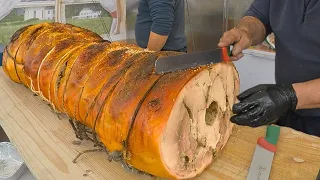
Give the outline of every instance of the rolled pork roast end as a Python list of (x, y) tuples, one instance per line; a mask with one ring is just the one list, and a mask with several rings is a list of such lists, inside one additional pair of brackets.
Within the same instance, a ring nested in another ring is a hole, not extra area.
[(226, 143), (232, 131), (233, 124), (229, 121), (231, 112), (231, 108), (235, 98), (235, 82), (236, 73), (231, 65), (224, 64), (219, 64), (210, 69), (202, 71), (187, 83), (176, 99), (165, 130), (161, 137), (161, 143), (160, 150), (162, 159), (165, 164), (168, 171), (175, 177), (179, 179), (184, 179), (191, 178), (201, 173), (213, 160), (214, 154), (222, 148)]

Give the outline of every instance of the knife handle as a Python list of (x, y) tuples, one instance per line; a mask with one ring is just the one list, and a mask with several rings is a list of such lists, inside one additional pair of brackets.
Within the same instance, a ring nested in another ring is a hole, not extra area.
[(222, 52), (222, 60), (226, 62), (230, 61), (231, 52), (229, 48), (225, 47), (223, 47), (221, 48)]
[(261, 137), (259, 138), (257, 143), (264, 148), (270, 151), (275, 153), (277, 150), (276, 145), (279, 137), (280, 131), (280, 126), (269, 125), (267, 128), (266, 135), (266, 137)]
[(267, 128), (266, 135), (266, 140), (270, 143), (274, 145), (276, 145), (279, 137), (280, 131), (280, 126), (269, 125)]

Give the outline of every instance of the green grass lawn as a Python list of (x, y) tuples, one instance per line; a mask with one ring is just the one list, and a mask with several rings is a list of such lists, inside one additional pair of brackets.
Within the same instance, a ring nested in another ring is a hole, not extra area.
[[(90, 19), (67, 19), (67, 23), (82, 27), (90, 30), (99, 34), (104, 34), (108, 32), (112, 21), (113, 20), (109, 17), (103, 17), (101, 20), (100, 18)], [(12, 35), (19, 29), (24, 26), (32, 24), (36, 24), (44, 22), (52, 22), (55, 20), (33, 20), (31, 21), (23, 21), (0, 23), (0, 44), (2, 44), (6, 45), (9, 41)], [(102, 19), (104, 23), (105, 25), (104, 27), (101, 21)], [(106, 27), (107, 29), (103, 28)]]
[[(67, 23), (82, 27), (90, 30), (100, 35), (103, 34), (109, 33), (110, 27), (112, 22), (112, 18), (110, 17), (102, 17), (104, 18), (86, 19), (67, 19)], [(102, 23), (103, 20), (104, 26)]]

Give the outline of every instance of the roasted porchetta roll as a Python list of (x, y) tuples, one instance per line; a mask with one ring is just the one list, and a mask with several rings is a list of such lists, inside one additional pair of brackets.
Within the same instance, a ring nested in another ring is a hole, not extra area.
[(23, 84), (50, 104), (57, 113), (65, 113), (69, 118), (93, 131), (105, 149), (111, 154), (117, 154), (119, 158), (129, 166), (145, 173), (160, 177), (176, 179), (188, 179), (198, 175), (213, 162), (215, 153), (220, 152), (227, 142), (232, 132), (233, 124), (229, 121), (233, 104), (239, 91), (239, 80), (238, 73), (232, 62), (225, 62), (195, 69), (164, 74), (155, 74), (154, 65), (157, 58), (164, 56), (172, 56), (180, 53), (174, 52), (155, 52), (140, 48), (136, 45), (106, 41), (95, 33), (73, 25), (56, 23), (42, 23), (24, 27), (15, 32), (5, 50), (3, 60), (3, 70), (14, 82)]

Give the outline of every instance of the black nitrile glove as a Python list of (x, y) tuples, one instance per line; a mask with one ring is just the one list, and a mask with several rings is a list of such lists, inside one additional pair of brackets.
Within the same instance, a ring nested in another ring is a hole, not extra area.
[(240, 102), (233, 105), (233, 113), (237, 115), (231, 116), (231, 121), (236, 124), (245, 126), (256, 127), (260, 126), (267, 125), (277, 122), (278, 119), (290, 111), (294, 111), (296, 109), (297, 101), (297, 97), (292, 85), (288, 85), (262, 84), (249, 89), (237, 96)]

